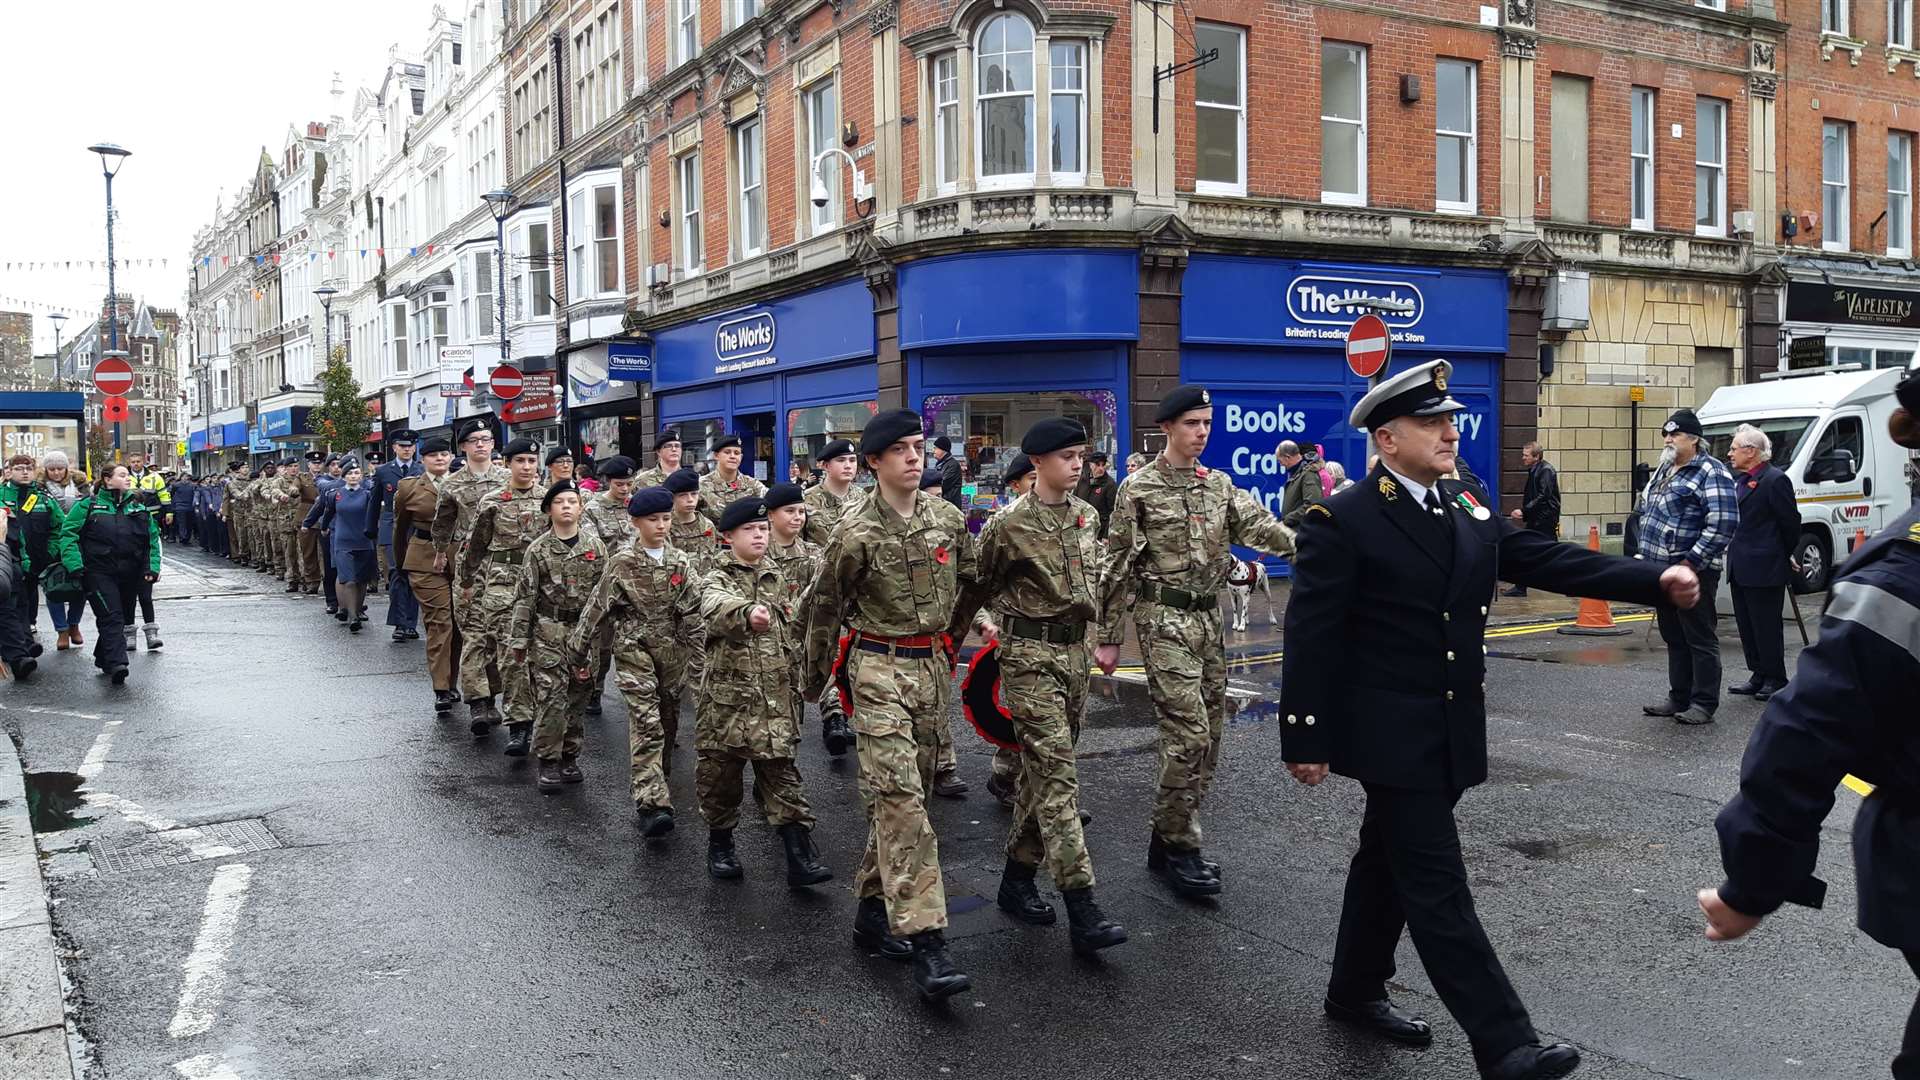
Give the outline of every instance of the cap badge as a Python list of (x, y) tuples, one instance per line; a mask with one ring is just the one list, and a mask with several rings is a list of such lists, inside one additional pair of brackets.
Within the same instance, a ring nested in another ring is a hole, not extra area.
[(1436, 391), (1443, 393), (1447, 392), (1448, 386), (1446, 374), (1444, 366), (1436, 366), (1433, 371), (1433, 384)]
[(1209, 405), (1211, 404), (1209, 392), (1203, 389), (1200, 394), (1199, 400), (1201, 405)]

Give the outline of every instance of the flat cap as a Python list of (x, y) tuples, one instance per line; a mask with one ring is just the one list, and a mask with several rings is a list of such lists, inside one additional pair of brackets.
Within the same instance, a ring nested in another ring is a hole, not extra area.
[(770, 487), (765, 497), (766, 507), (769, 512), (788, 506), (802, 503), (804, 494), (800, 486), (789, 483), (782, 483)]
[(1020, 452), (1028, 456), (1051, 453), (1075, 446), (1088, 444), (1089, 440), (1085, 427), (1079, 421), (1064, 417), (1047, 417), (1035, 423), (1021, 440)]
[(1010, 458), (1004, 474), (1004, 482), (1009, 485), (1033, 471), (1033, 464), (1025, 452), (1017, 452)]
[(1383, 381), (1360, 400), (1350, 414), (1350, 424), (1361, 431), (1371, 431), (1393, 420), (1406, 416), (1429, 416), (1460, 411), (1466, 407), (1448, 393), (1448, 381), (1452, 373), (1452, 365), (1446, 360), (1435, 360), (1408, 369)]
[(674, 502), (674, 494), (665, 487), (651, 487), (638, 490), (628, 499), (627, 508), (628, 514), (633, 517), (642, 517), (672, 512)]
[(595, 471), (598, 476), (608, 479), (627, 479), (632, 477), (636, 471), (635, 463), (628, 457), (616, 455), (599, 463)]
[(717, 453), (721, 450), (729, 448), (743, 448), (742, 437), (736, 434), (726, 434), (717, 438), (712, 447), (712, 451)]
[(816, 460), (821, 463), (831, 461), (844, 456), (855, 456), (856, 448), (851, 441), (844, 439), (836, 439), (827, 443), (821, 450)]
[(690, 468), (682, 468), (667, 476), (663, 485), (667, 490), (675, 494), (682, 494), (696, 492), (699, 487), (699, 475)]
[(323, 463), (327, 458), (323, 452), (315, 450), (307, 452), (304, 456), (308, 462)]
[(1703, 436), (1703, 426), (1694, 411), (1682, 408), (1673, 413), (1662, 427), (1663, 435), (1681, 433), (1698, 437)]
[(417, 433), (410, 429), (401, 429), (389, 437), (387, 441), (395, 445), (414, 445), (419, 441)]
[(509, 460), (515, 457), (523, 455), (538, 455), (538, 446), (531, 438), (519, 437), (510, 441), (505, 448), (504, 457)]
[(548, 452), (545, 458), (545, 465), (549, 467), (562, 460), (573, 461), (573, 456), (569, 450), (563, 446), (557, 446)]
[(541, 507), (543, 512), (548, 512), (556, 498), (563, 494), (572, 494), (579, 498), (580, 493), (571, 481), (563, 480), (550, 486), (542, 498)]
[(1176, 387), (1161, 400), (1155, 415), (1155, 423), (1169, 422), (1192, 410), (1211, 407), (1211, 395), (1205, 387), (1194, 384), (1185, 384)]
[(920, 415), (906, 408), (879, 412), (869, 420), (863, 429), (858, 451), (862, 456), (881, 454), (896, 442), (915, 434), (924, 434), (924, 427)]
[(421, 445), (421, 453), (425, 455), (430, 454), (451, 452), (453, 445), (444, 437), (435, 437), (425, 440)]
[(768, 512), (766, 500), (756, 497), (750, 497), (737, 500), (729, 505), (723, 510), (719, 523), (720, 530), (725, 534), (755, 521), (766, 521)]

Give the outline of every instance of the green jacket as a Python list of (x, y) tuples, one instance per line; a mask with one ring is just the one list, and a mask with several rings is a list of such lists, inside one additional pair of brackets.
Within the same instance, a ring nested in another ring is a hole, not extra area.
[(137, 493), (100, 490), (75, 502), (62, 523), (57, 546), (58, 556), (69, 572), (77, 576), (89, 569), (117, 576), (135, 574), (160, 574), (162, 549), (158, 519), (152, 507), (143, 502)]
[(34, 482), (19, 486), (7, 480), (0, 483), (0, 504), (16, 521), (9, 531), (9, 539), (15, 543), (20, 557), (20, 569), (23, 575), (38, 574), (50, 566), (53, 559), (54, 534), (60, 514), (58, 503)]

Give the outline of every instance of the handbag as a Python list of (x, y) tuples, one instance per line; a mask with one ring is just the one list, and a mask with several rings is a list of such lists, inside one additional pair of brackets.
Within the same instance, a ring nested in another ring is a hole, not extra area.
[(63, 562), (55, 561), (48, 569), (42, 572), (40, 579), (40, 589), (47, 598), (70, 600), (84, 596), (84, 588), (81, 582), (72, 575)]

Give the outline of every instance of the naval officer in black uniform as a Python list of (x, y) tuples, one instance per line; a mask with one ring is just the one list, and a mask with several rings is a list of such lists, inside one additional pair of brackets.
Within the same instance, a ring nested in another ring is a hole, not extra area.
[(1479, 485), (1452, 479), (1459, 436), (1453, 415), (1464, 407), (1447, 393), (1451, 364), (1436, 360), (1389, 378), (1360, 401), (1350, 422), (1375, 437), (1381, 464), (1361, 483), (1310, 509), (1301, 522), (1287, 614), (1280, 719), (1284, 758), (1297, 780), (1318, 785), (1330, 770), (1360, 781), (1368, 796), (1359, 847), (1350, 868), (1325, 1009), (1330, 1015), (1409, 1046), (1430, 1044), (1429, 1025), (1393, 1005), (1386, 994), (1402, 929), (1408, 930), (1439, 996), (1469, 1036), (1481, 1075), (1498, 1080), (1565, 1076), (1579, 1065), (1578, 1051), (1565, 1044), (1542, 1046), (1474, 911), (1452, 811), (1461, 794), (1487, 778), (1484, 631), (1496, 578), (1559, 592), (1637, 603), (1691, 606), (1699, 597), (1694, 571), (1588, 552), (1499, 518)]
[[(1920, 975), (1920, 714), (1913, 703), (1920, 698), (1920, 507), (1915, 507), (1856, 551), (1835, 577), (1817, 643), (1802, 652), (1792, 682), (1771, 698), (1746, 747), (1739, 793), (1716, 818), (1727, 881), (1699, 894), (1710, 940), (1737, 940), (1786, 903), (1820, 907), (1826, 886), (1813, 875), (1823, 822), (1830, 816), (1839, 782), (1849, 772), (1876, 786), (1854, 816), (1853, 837), (1859, 927), (1876, 941), (1901, 952)], [(1896, 443), (1920, 450), (1920, 371), (1903, 379), (1888, 427)], [(1920, 1003), (1916, 999), (1892, 1073), (1897, 1080), (1920, 1080)]]

